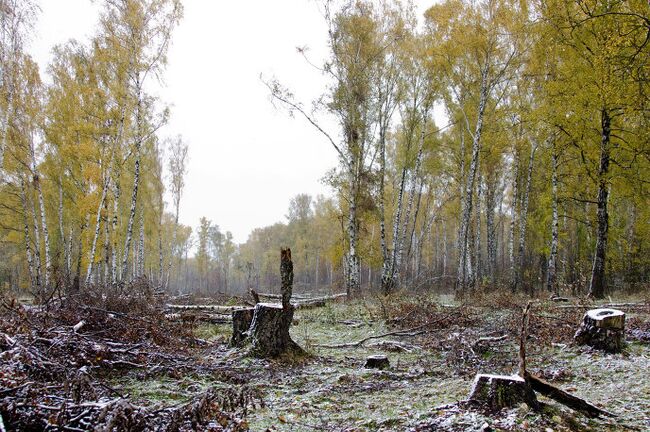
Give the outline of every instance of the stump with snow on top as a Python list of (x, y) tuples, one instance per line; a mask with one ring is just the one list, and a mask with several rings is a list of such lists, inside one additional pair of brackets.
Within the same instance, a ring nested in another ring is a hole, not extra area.
[(585, 344), (597, 349), (613, 353), (619, 353), (622, 349), (624, 344), (625, 312), (615, 309), (600, 308), (602, 309), (593, 309), (586, 312), (581, 325), (574, 337), (576, 342), (581, 345)]

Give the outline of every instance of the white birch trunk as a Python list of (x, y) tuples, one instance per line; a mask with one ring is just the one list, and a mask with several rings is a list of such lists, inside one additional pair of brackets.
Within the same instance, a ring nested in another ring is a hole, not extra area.
[(555, 146), (555, 142), (553, 142), (552, 165), (552, 209), (551, 244), (548, 264), (547, 279), (547, 289), (557, 295), (559, 294), (557, 282), (557, 262), (558, 240), (559, 233), (558, 230), (559, 225), (558, 210), (558, 155)]
[[(496, 203), (495, 194), (496, 182), (488, 180), (486, 182), (486, 193), (485, 197), (486, 203), (486, 227), (487, 249), (487, 275), (490, 283), (494, 283), (496, 274), (497, 252), (497, 248), (496, 229), (494, 219)], [(493, 177), (489, 175), (488, 179)]]
[(113, 207), (112, 228), (113, 242), (111, 250), (111, 282), (114, 286), (119, 279), (117, 262), (118, 246), (118, 225), (119, 205), (120, 193), (119, 178), (117, 179), (113, 178)]
[(103, 183), (101, 195), (96, 214), (95, 223), (95, 227), (89, 253), (89, 260), (85, 282), (86, 286), (90, 284), (94, 265), (97, 243), (99, 236), (101, 228), (101, 214), (102, 210), (105, 206), (105, 202), (107, 194), (109, 184), (110, 172), (109, 175), (105, 178)]
[(360, 261), (357, 252), (358, 230), (358, 224), (356, 211), (358, 191), (358, 173), (361, 161), (355, 161), (350, 169), (349, 177), (350, 199), (348, 221), (349, 250), (348, 257), (347, 291), (349, 295), (353, 293), (358, 294), (360, 291)]
[(426, 128), (426, 114), (423, 115), (418, 152), (416, 156), (415, 166), (411, 176), (410, 189), (401, 237), (399, 243), (397, 258), (397, 261), (395, 265), (395, 271), (396, 279), (399, 280), (403, 257), (404, 246), (406, 241), (411, 214), (413, 206), (417, 181), (419, 175), (424, 146), (424, 140)]
[(67, 270), (67, 264), (68, 260), (66, 244), (66, 240), (64, 228), (64, 204), (63, 191), (62, 178), (63, 177), (59, 176), (59, 203), (58, 212), (59, 224), (60, 246), (64, 256), (63, 257), (62, 267), (65, 271), (65, 284), (67, 285), (69, 281), (69, 274)]
[(34, 264), (33, 254), (31, 247), (31, 240), (28, 215), (28, 204), (26, 192), (26, 188), (24, 180), (21, 177), (21, 185), (20, 194), (21, 202), (24, 214), (24, 229), (26, 256), (30, 280), (30, 290), (37, 293), (40, 293), (40, 285)]
[(511, 215), (508, 242), (508, 249), (510, 281), (514, 290), (516, 275), (515, 249), (514, 245), (515, 239), (515, 228), (517, 216), (517, 211), (519, 200), (519, 194), (518, 190), (519, 180), (519, 152), (515, 147), (513, 161), (514, 169), (512, 179), (512, 194)]
[(391, 287), (388, 283), (390, 279), (390, 258), (388, 253), (386, 235), (385, 210), (385, 179), (386, 151), (385, 134), (383, 130), (380, 133), (380, 149), (379, 162), (380, 160), (379, 199), (380, 235), (380, 244), (382, 255), (382, 264), (381, 283), (382, 291), (387, 295), (390, 291)]
[(470, 261), (468, 254), (468, 236), (472, 206), (472, 197), (478, 164), (480, 145), (480, 140), (483, 124), (483, 119), (489, 91), (488, 84), (488, 73), (487, 68), (482, 71), (482, 77), (476, 127), (473, 138), (472, 151), (472, 156), (469, 174), (467, 179), (462, 208), (462, 214), (459, 235), (459, 242), (460, 246), (459, 250), (458, 285), (458, 289), (462, 291), (465, 290), (468, 268), (471, 268)]
[(51, 264), (50, 242), (49, 237), (49, 232), (46, 217), (44, 198), (40, 184), (40, 179), (36, 178), (35, 182), (37, 189), (40, 211), (41, 227), (43, 232), (44, 242), (45, 264), (45, 274), (44, 281), (45, 287), (49, 289), (50, 285), (50, 273), (52, 269)]
[(476, 205), (476, 212), (475, 238), (475, 255), (474, 264), (475, 268), (474, 270), (475, 280), (474, 284), (480, 284), (482, 276), (482, 268), (481, 264), (482, 260), (481, 247), (481, 210), (482, 188), (482, 181), (480, 173), (478, 175)]
[(39, 295), (42, 294), (41, 290), (43, 289), (42, 278), (42, 266), (40, 233), (40, 228), (37, 217), (36, 206), (31, 197), (27, 193), (27, 202), (31, 213), (34, 230), (34, 248), (35, 276), (37, 282), (36, 286), (39, 291)]
[(135, 153), (134, 180), (131, 198), (129, 217), (127, 224), (127, 228), (122, 263), (122, 272), (121, 277), (125, 280), (128, 270), (128, 262), (131, 249), (131, 245), (133, 233), (133, 229), (136, 212), (137, 201), (140, 178), (141, 151), (142, 137), (142, 91), (139, 75), (136, 82), (137, 101), (136, 110), (136, 124)]
[(142, 277), (145, 273), (144, 271), (145, 251), (145, 245), (144, 241), (145, 239), (144, 216), (144, 207), (140, 214), (140, 233), (138, 249), (138, 259), (137, 263), (138, 271), (138, 276)]
[(104, 254), (102, 264), (103, 262), (103, 283), (106, 287), (110, 282), (110, 232), (108, 220), (108, 216), (109, 214), (108, 209), (107, 200), (105, 200), (104, 205), (104, 215), (105, 213), (104, 222)]
[[(173, 226), (172, 240), (170, 248), (170, 257), (166, 275), (164, 283), (164, 289), (167, 289), (171, 272), (173, 259), (175, 252), (176, 246), (178, 225), (179, 217), (180, 195), (180, 190), (178, 196), (174, 198), (175, 207), (174, 228)], [(162, 251), (161, 254), (162, 257)]]

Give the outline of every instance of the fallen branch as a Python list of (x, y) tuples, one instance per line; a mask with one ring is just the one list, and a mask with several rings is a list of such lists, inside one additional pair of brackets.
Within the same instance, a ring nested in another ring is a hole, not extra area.
[[(261, 297), (272, 299), (276, 299), (281, 300), (283, 295), (279, 294), (265, 293), (257, 293), (258, 296)], [(297, 299), (310, 299), (310, 296), (298, 294), (292, 294), (292, 298)]]
[(580, 412), (590, 417), (597, 417), (602, 416), (615, 417), (615, 415), (599, 408), (584, 400), (576, 396), (570, 394), (536, 376), (529, 373), (526, 369), (526, 356), (525, 345), (529, 314), (531, 305), (530, 301), (526, 307), (522, 319), (520, 339), (519, 362), (519, 376), (523, 378), (533, 390), (566, 406), (572, 409)]
[(580, 412), (590, 417), (600, 417), (598, 416), (616, 417), (616, 415), (597, 407), (583, 399), (573, 395), (561, 389), (534, 375), (527, 373), (526, 375), (526, 379), (534, 390), (549, 398), (554, 400), (572, 409)]
[(559, 305), (554, 307), (554, 309), (582, 309), (605, 308), (650, 308), (650, 304), (643, 302), (638, 303), (611, 303), (599, 305), (593, 304), (571, 305)]
[(508, 337), (508, 335), (504, 335), (500, 336), (486, 336), (478, 338), (471, 346), (475, 349), (481, 345), (482, 344), (486, 343), (491, 344), (496, 342), (500, 342), (506, 340)]
[(339, 344), (323, 344), (315, 345), (313, 346), (324, 348), (348, 348), (359, 347), (369, 340), (378, 339), (390, 336), (400, 336), (404, 337), (411, 336), (417, 336), (431, 330), (421, 330), (433, 325), (434, 325), (447, 319), (450, 315), (445, 315), (445, 316), (430, 322), (408, 329), (393, 331), (378, 335), (374, 335), (366, 337), (358, 341)]
[(172, 321), (195, 322), (207, 322), (213, 324), (226, 324), (232, 322), (232, 316), (228, 315), (216, 314), (199, 313), (193, 314), (171, 313), (165, 315), (165, 319)]
[(347, 297), (347, 293), (340, 293), (332, 295), (312, 298), (298, 301), (294, 303), (294, 307), (299, 308), (304, 308), (313, 307), (324, 306), (327, 301), (333, 300), (341, 298)]

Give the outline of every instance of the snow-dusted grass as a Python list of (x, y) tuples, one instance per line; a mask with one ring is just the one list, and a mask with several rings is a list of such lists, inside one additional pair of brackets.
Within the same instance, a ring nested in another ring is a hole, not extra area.
[[(200, 325), (194, 334), (212, 344), (196, 353), (199, 361), (229, 367), (242, 378), (238, 383), (216, 375), (170, 377), (145, 379), (123, 377), (115, 383), (120, 390), (144, 401), (177, 403), (189, 395), (211, 386), (245, 385), (258, 391), (267, 406), (249, 412), (248, 419), (252, 431), (275, 430), (289, 431), (320, 430), (336, 431), (479, 430), (486, 423), (500, 430), (607, 431), (622, 430), (626, 426), (650, 431), (650, 346), (636, 342), (629, 343), (625, 353), (613, 355), (598, 352), (571, 344), (572, 322), (567, 323), (567, 315), (560, 316), (553, 304), (538, 305), (534, 312), (540, 316), (555, 317), (566, 344), (548, 337), (548, 330), (538, 329), (529, 341), (529, 369), (565, 389), (619, 415), (616, 420), (598, 420), (588, 419), (542, 397), (550, 406), (542, 413), (533, 412), (526, 407), (517, 407), (493, 417), (470, 412), (434, 408), (458, 401), (468, 396), (475, 372), (512, 374), (517, 360), (517, 340), (510, 329), (506, 340), (483, 351), (471, 353), (472, 361), (456, 360), (468, 342), (519, 322), (519, 309), (483, 308), (471, 313), (478, 317), (470, 327), (462, 328), (455, 326), (415, 337), (387, 337), (408, 346), (409, 352), (397, 352), (373, 345), (374, 339), (358, 347), (326, 348), (318, 346), (352, 342), (396, 329), (386, 323), (386, 310), (378, 300), (357, 300), (346, 303), (334, 303), (321, 308), (297, 311), (291, 333), (294, 340), (310, 353), (306, 358), (267, 361), (246, 357), (243, 351), (226, 347), (231, 331), (228, 325)], [(370, 354), (386, 354), (391, 362), (391, 369), (380, 371), (363, 369), (364, 360)], [(628, 314), (644, 321), (650, 320), (647, 314), (635, 312)], [(439, 303), (451, 304), (452, 299), (446, 298)]]

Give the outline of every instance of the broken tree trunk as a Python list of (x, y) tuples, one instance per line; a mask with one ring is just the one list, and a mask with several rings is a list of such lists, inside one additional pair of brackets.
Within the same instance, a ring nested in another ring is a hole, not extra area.
[(580, 412), (590, 417), (606, 416), (615, 417), (615, 415), (599, 408), (580, 398), (570, 394), (535, 376), (527, 373), (526, 379), (534, 390), (549, 398), (554, 400), (572, 409)]
[(581, 326), (575, 334), (574, 338), (578, 344), (586, 344), (594, 348), (612, 353), (616, 353), (621, 351), (624, 344), (625, 313), (619, 310), (602, 308), (589, 310), (585, 314)]
[[(519, 372), (521, 377), (524, 378), (528, 386), (533, 390), (570, 408), (591, 417), (596, 417), (603, 415), (611, 417), (615, 417), (615, 415), (599, 408), (580, 398), (570, 394), (536, 376), (531, 374), (526, 370), (525, 349), (525, 334), (527, 326), (527, 318), (531, 303), (529, 302), (525, 312), (522, 323), (520, 347), (520, 357)], [(617, 321), (617, 318), (613, 318), (612, 321)]]
[(231, 346), (239, 346), (246, 338), (248, 334), (247, 333), (252, 323), (254, 312), (254, 308), (248, 308), (244, 309), (235, 310), (232, 312), (233, 328), (233, 332), (230, 343)]
[(293, 317), (294, 308), (290, 303), (293, 279), (293, 265), (291, 259), (291, 250), (287, 249), (281, 249), (281, 259), (280, 268), (282, 284), (282, 305), (267, 303), (258, 303), (255, 307), (252, 321), (249, 332), (252, 345), (252, 354), (261, 357), (276, 357), (287, 352), (302, 352), (302, 350), (290, 337), (289, 330)]

